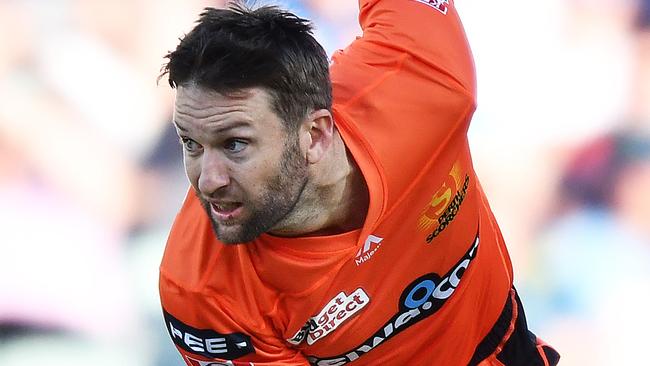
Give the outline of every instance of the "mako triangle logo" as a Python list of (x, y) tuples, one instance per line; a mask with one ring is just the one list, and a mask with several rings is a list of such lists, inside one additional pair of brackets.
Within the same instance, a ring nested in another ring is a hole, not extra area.
[(355, 258), (355, 264), (358, 266), (367, 261), (377, 252), (381, 246), (382, 238), (371, 234), (367, 238), (364, 244), (358, 251)]

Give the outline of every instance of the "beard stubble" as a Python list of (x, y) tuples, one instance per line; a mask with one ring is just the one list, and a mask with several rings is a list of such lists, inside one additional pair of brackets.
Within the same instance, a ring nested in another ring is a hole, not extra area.
[[(264, 233), (269, 231), (290, 214), (295, 208), (308, 182), (308, 170), (307, 163), (301, 155), (297, 139), (287, 139), (293, 142), (287, 141), (280, 160), (280, 166), (275, 175), (271, 177), (265, 185), (263, 192), (256, 202), (246, 200), (243, 204), (251, 213), (249, 218), (245, 221), (235, 225), (222, 225), (212, 215), (210, 203), (196, 193), (210, 220), (213, 231), (219, 240), (225, 244), (238, 244), (250, 242)], [(238, 226), (237, 230), (232, 230), (233, 226)]]

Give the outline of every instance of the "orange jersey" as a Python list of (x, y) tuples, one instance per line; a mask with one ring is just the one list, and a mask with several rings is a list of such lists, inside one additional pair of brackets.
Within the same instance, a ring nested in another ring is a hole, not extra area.
[(475, 106), (475, 77), (472, 59), (463, 30), (451, 0), (360, 0), (360, 22), (364, 33), (346, 49), (334, 55), (331, 68), (334, 96), (333, 112), (336, 125), (368, 184), (370, 199), (367, 217), (361, 229), (339, 235), (295, 238), (280, 238), (265, 234), (245, 245), (222, 245), (214, 235), (208, 217), (191, 190), (173, 225), (161, 267), (160, 291), (167, 329), (188, 365), (357, 365), (468, 365), (480, 341), (486, 336), (503, 310), (512, 285), (512, 270), (503, 240), (474, 172), (466, 134)]

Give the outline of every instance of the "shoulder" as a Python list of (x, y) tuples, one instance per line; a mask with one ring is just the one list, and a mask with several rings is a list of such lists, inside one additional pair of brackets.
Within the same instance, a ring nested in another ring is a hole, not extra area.
[(186, 288), (194, 288), (198, 286), (212, 261), (207, 258), (215, 258), (219, 256), (221, 245), (217, 245), (217, 241), (212, 232), (209, 220), (203, 209), (192, 188), (190, 188), (183, 204), (175, 219), (169, 234), (160, 269), (161, 275)]

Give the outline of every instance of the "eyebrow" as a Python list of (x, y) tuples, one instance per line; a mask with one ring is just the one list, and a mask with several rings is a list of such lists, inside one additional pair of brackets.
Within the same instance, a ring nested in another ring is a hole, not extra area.
[[(246, 121), (237, 121), (228, 124), (224, 126), (217, 127), (214, 131), (210, 131), (213, 133), (222, 133), (229, 130), (241, 127), (251, 127), (250, 123)], [(188, 129), (179, 124), (177, 121), (173, 121), (173, 124), (180, 130), (184, 132), (189, 132)]]

